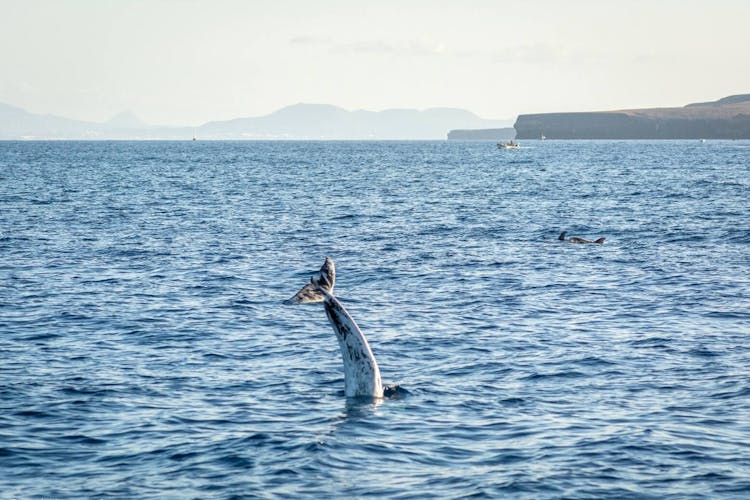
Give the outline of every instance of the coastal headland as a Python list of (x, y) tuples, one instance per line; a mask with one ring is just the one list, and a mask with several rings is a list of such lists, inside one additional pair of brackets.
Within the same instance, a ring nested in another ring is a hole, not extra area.
[(712, 102), (695, 103), (675, 108), (655, 108), (592, 112), (581, 112), (526, 114), (519, 115), (514, 125), (517, 139), (607, 139), (750, 139), (750, 93), (726, 97)]

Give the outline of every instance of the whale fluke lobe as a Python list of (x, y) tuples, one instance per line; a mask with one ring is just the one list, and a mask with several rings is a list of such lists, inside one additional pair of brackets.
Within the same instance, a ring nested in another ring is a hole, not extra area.
[(309, 303), (323, 302), (325, 299), (325, 292), (332, 295), (335, 282), (335, 265), (333, 260), (326, 256), (326, 260), (320, 270), (311, 278), (310, 283), (306, 285), (301, 289), (292, 297), (284, 301), (285, 305), (293, 305)]
[(295, 305), (300, 304), (322, 302), (325, 298), (319, 287), (310, 282), (301, 289), (292, 297), (282, 302), (286, 305)]
[(334, 262), (330, 257), (326, 257), (324, 263), (318, 272), (311, 279), (311, 283), (315, 284), (328, 293), (333, 294), (333, 290), (335, 283), (335, 266)]
[(337, 338), (342, 356), (344, 368), (345, 393), (347, 397), (369, 397), (382, 398), (384, 394), (379, 368), (371, 349), (364, 335), (348, 312), (337, 298), (332, 294), (335, 283), (335, 265), (332, 259), (327, 257), (319, 272), (312, 277), (310, 283), (306, 285), (292, 297), (283, 302), (288, 305), (323, 302), (326, 314)]

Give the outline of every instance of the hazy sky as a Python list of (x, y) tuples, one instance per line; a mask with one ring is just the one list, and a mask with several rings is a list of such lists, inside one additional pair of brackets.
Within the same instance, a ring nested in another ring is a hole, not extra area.
[(251, 0), (0, 0), (0, 101), (33, 111), (101, 122), (126, 109), (152, 124), (199, 124), (209, 120), (261, 115), (296, 102), (330, 103), (349, 109), (423, 108), (441, 106), (466, 108), (486, 118), (514, 118), (518, 113), (678, 105), (750, 91), (750, 0), (526, 0), (522, 1), (294, 0), (255, 1)]

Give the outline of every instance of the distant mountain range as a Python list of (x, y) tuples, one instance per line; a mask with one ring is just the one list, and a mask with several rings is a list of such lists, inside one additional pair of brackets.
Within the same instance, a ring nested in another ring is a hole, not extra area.
[(519, 116), (514, 126), (518, 139), (538, 139), (544, 136), (548, 139), (744, 139), (750, 139), (750, 94), (729, 96), (712, 102), (695, 103), (676, 108), (656, 108), (593, 112), (530, 114)]
[(197, 127), (188, 126), (174, 127), (148, 125), (130, 112), (122, 113), (103, 123), (75, 120), (57, 116), (31, 113), (18, 107), (0, 103), (0, 140), (159, 140), (190, 140), (195, 135), (202, 140), (282, 140), (442, 140), (446, 138), (453, 140), (500, 140), (515, 137), (519, 139), (601, 139), (750, 139), (750, 93), (726, 97), (712, 102), (696, 103), (677, 108), (656, 108), (593, 112), (549, 113), (520, 115), (513, 126), (511, 120), (486, 120), (466, 110), (450, 108), (434, 108), (421, 111), (412, 109), (393, 109), (377, 112), (363, 110), (351, 111), (327, 104), (298, 104), (286, 107), (264, 116), (209, 122)]
[(191, 139), (194, 134), (200, 139), (228, 139), (232, 140), (257, 139), (396, 140), (443, 140), (450, 129), (473, 129), (509, 127), (513, 120), (485, 120), (466, 110), (449, 108), (433, 108), (422, 111), (411, 109), (393, 109), (377, 112), (361, 110), (351, 111), (327, 104), (295, 104), (264, 116), (209, 122), (197, 127), (172, 127), (147, 125), (131, 113), (122, 113), (103, 123), (76, 120), (50, 115), (35, 114), (14, 106), (0, 103), (0, 140), (104, 140), (108, 139), (123, 140)]
[(69, 139), (81, 140), (98, 139), (146, 139), (163, 138), (167, 139), (192, 138), (193, 129), (189, 127), (155, 127), (147, 125), (131, 113), (122, 113), (103, 123), (76, 120), (52, 115), (46, 115), (31, 113), (21, 108), (6, 104), (0, 103), (0, 140), (46, 140)]

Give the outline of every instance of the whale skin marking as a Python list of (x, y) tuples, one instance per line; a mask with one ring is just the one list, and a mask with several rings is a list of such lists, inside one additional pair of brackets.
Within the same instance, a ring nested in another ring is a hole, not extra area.
[(383, 390), (379, 369), (366, 339), (346, 310), (336, 298), (327, 294), (324, 305), (329, 320), (337, 337), (342, 356), (345, 373), (345, 392), (348, 397), (362, 396), (383, 397)]

